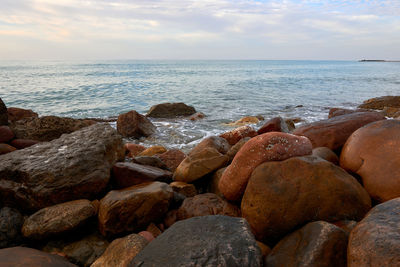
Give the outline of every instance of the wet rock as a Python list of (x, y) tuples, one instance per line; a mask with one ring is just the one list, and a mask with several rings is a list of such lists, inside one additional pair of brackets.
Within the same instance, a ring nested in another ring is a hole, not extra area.
[(63, 203), (48, 207), (40, 210), (27, 218), (24, 223), (22, 229), (22, 234), (26, 237), (32, 239), (43, 239), (54, 236), (74, 230), (85, 223), (88, 219), (97, 214), (97, 208), (88, 200), (77, 200)]
[(7, 110), (8, 116), (8, 120), (11, 122), (13, 122), (28, 118), (38, 118), (38, 114), (32, 111), (33, 110), (19, 108), (13, 107), (9, 107)]
[(337, 155), (330, 149), (326, 147), (317, 147), (312, 150), (312, 155), (315, 156), (319, 157), (332, 163), (338, 165), (339, 163), (339, 159)]
[(11, 129), (7, 126), (0, 126), (0, 143), (4, 143), (8, 142), (12, 139), (14, 138), (14, 134)]
[(187, 198), (186, 198), (181, 206), (178, 210), (177, 216), (178, 220), (182, 220), (197, 216), (216, 215), (223, 215), (235, 217), (240, 217), (240, 209), (237, 207), (229, 203), (225, 200), (218, 196), (212, 193), (206, 193)]
[(276, 117), (267, 121), (257, 132), (259, 134), (261, 134), (269, 132), (282, 132), (289, 133), (289, 129), (285, 121), (280, 117)]
[(23, 217), (18, 210), (13, 209), (8, 207), (4, 207), (0, 209), (0, 248), (4, 248), (19, 245), (22, 241), (21, 228), (24, 221)]
[(301, 136), (305, 136), (309, 138), (314, 148), (319, 147), (327, 147), (333, 150), (341, 148), (351, 134), (359, 128), (369, 123), (385, 119), (384, 115), (376, 112), (357, 112), (349, 114), (333, 117), (329, 119), (308, 124), (296, 129), (293, 134)]
[(15, 205), (22, 209), (34, 211), (45, 207), (75, 199), (91, 199), (104, 190), (110, 178), (110, 170), (116, 161), (124, 156), (123, 146), (121, 137), (111, 126), (97, 124), (49, 142), (39, 144), (1, 156), (0, 165), (0, 200), (11, 205)]
[(206, 117), (204, 113), (200, 112), (196, 112), (196, 113), (190, 116), (189, 119), (192, 121), (196, 121), (202, 119)]
[(189, 106), (183, 103), (164, 103), (152, 106), (146, 115), (147, 117), (160, 118), (173, 118), (183, 116), (189, 116), (195, 114), (196, 112), (195, 108), (191, 106)]
[(144, 116), (133, 110), (123, 114), (118, 115), (117, 125), (117, 129), (119, 133), (125, 137), (130, 137), (139, 138), (143, 136), (146, 137), (152, 135), (156, 131), (156, 127)]
[(0, 126), (3, 125), (7, 125), (8, 123), (8, 117), (6, 105), (4, 103), (0, 97)]
[(161, 146), (153, 146), (151, 147), (146, 149), (138, 154), (137, 156), (153, 156), (159, 154), (165, 153), (168, 150), (165, 147)]
[(334, 221), (345, 219), (354, 220), (361, 220), (371, 207), (371, 202), (368, 194), (356, 179), (337, 166), (329, 162), (313, 156), (295, 157), (283, 161), (267, 162), (257, 167), (252, 174), (241, 203), (242, 216), (249, 222), (255, 234), (257, 240), (269, 243), (276, 241), (291, 231), (307, 222), (319, 220)]
[[(159, 158), (155, 156), (137, 156), (131, 160), (133, 161), (131, 162), (136, 163), (141, 165), (145, 165), (161, 169), (168, 170), (168, 168), (164, 162)], [(171, 175), (172, 177), (172, 172)]]
[(146, 182), (158, 181), (162, 181), (169, 182), (172, 177), (172, 173), (168, 171), (158, 168), (150, 166), (147, 166), (129, 162), (117, 162), (112, 169), (112, 174), (113, 180), (117, 188), (123, 188), (139, 184)]
[(100, 258), (97, 259), (90, 267), (116, 267), (114, 266), (124, 267), (133, 266), (130, 263), (140, 251), (144, 249), (148, 242), (145, 238), (137, 234), (132, 234), (125, 237), (116, 239), (112, 242)]
[(234, 145), (242, 139), (246, 137), (252, 137), (257, 136), (257, 132), (250, 126), (246, 125), (237, 128), (231, 131), (221, 134), (220, 137), (221, 137), (227, 140), (230, 145)]
[(40, 142), (36, 140), (22, 139), (15, 139), (11, 141), (11, 145), (18, 149), (23, 149), (29, 147), (38, 143)]
[[(6, 144), (0, 143), (0, 155), (6, 154), (14, 151), (17, 150), (16, 148), (10, 145)], [(1, 200), (1, 196), (0, 198)]]
[(118, 234), (123, 232), (139, 230), (146, 227), (149, 223), (158, 221), (166, 214), (173, 197), (173, 190), (169, 185), (161, 182), (152, 182), (137, 185), (120, 190), (115, 190), (111, 191), (100, 201), (99, 214), (99, 226), (100, 232), (104, 235), (111, 235)]
[(194, 185), (193, 184), (189, 184), (184, 182), (179, 182), (178, 181), (170, 183), (171, 188), (176, 192), (183, 195), (187, 197), (192, 197), (196, 195), (197, 193), (197, 191)]
[(219, 189), (228, 200), (238, 200), (242, 195), (252, 172), (259, 165), (264, 162), (269, 161), (283, 160), (295, 156), (300, 156), (310, 154), (312, 150), (310, 141), (306, 138), (285, 133), (273, 132), (266, 133), (253, 138), (244, 144), (231, 163), (224, 172), (219, 183)]
[(20, 120), (15, 122), (10, 126), (14, 133), (17, 139), (29, 139), (41, 141), (50, 141), (59, 138), (62, 134), (66, 134), (71, 133), (85, 127), (95, 124), (96, 122), (88, 120), (82, 120), (52, 116), (46, 116), (38, 118), (31, 118)]
[(290, 234), (280, 241), (273, 249), (266, 259), (266, 266), (317, 266), (346, 267), (347, 234), (340, 228), (332, 224), (322, 221), (318, 221), (309, 223), (300, 229)]
[(155, 155), (159, 158), (164, 162), (168, 169), (174, 172), (181, 162), (186, 158), (186, 154), (180, 150), (178, 149), (171, 149), (161, 154)]
[(400, 96), (383, 96), (381, 97), (373, 98), (366, 100), (362, 104), (358, 106), (359, 108), (370, 109), (383, 110), (385, 107), (389, 107), (400, 108)]
[(245, 143), (251, 139), (250, 137), (245, 137), (239, 141), (229, 149), (229, 151), (225, 154), (229, 157), (229, 161), (232, 161), (234, 157), (235, 157), (237, 153)]
[(128, 152), (127, 156), (132, 158), (136, 156), (140, 153), (146, 149), (144, 146), (138, 144), (130, 143), (126, 143), (125, 146), (127, 152)]
[(0, 249), (0, 265), (5, 267), (8, 266), (24, 266), (57, 267), (76, 267), (78, 266), (69, 262), (64, 258), (60, 256), (51, 254), (34, 249), (30, 248), (22, 247), (14, 247), (10, 248)]
[(400, 196), (400, 174), (399, 170), (400, 162), (400, 151), (396, 148), (400, 147), (400, 121), (396, 120), (384, 120), (369, 124), (357, 130), (350, 136), (342, 150), (340, 161), (340, 165), (345, 169), (357, 174), (361, 177), (365, 188), (373, 199), (383, 202)]
[(216, 216), (208, 216), (196, 217), (177, 222), (168, 229), (156, 239), (147, 245), (133, 260), (132, 266), (140, 266), (142, 267), (151, 266), (227, 266), (231, 267), (238, 266), (261, 266), (262, 260), (260, 250), (253, 236), (247, 223), (244, 219), (218, 215)]
[(374, 207), (356, 226), (351, 232), (348, 245), (348, 266), (351, 267), (378, 266), (400, 266), (400, 233), (399, 229), (400, 223), (400, 198), (396, 198)]

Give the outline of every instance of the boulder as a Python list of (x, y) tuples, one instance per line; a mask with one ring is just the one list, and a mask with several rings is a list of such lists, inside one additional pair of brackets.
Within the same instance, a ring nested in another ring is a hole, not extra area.
[(350, 114), (358, 112), (365, 112), (370, 110), (364, 109), (353, 109), (335, 108), (331, 108), (329, 111), (328, 118), (330, 118), (343, 115)]
[(137, 156), (153, 156), (159, 154), (165, 153), (168, 150), (165, 147), (161, 146), (152, 146), (139, 153)]
[(11, 122), (13, 122), (28, 118), (38, 118), (38, 114), (29, 109), (25, 109), (14, 107), (9, 107), (8, 109), (7, 107), (8, 119)]
[(124, 151), (121, 137), (110, 125), (97, 124), (85, 128), (68, 135), (64, 135), (59, 139), (39, 144), (1, 156), (0, 165), (0, 202), (7, 203), (17, 206), (22, 209), (34, 211), (52, 205), (76, 199), (92, 199), (104, 190), (110, 178), (110, 171), (115, 162), (124, 156)]
[(369, 195), (356, 179), (337, 166), (329, 162), (313, 156), (295, 157), (283, 161), (267, 162), (257, 167), (252, 174), (241, 203), (242, 216), (247, 219), (253, 230), (257, 239), (267, 243), (275, 242), (294, 229), (308, 222), (319, 220), (332, 222), (345, 219), (354, 220), (361, 220), (371, 207), (371, 201)]
[(357, 222), (358, 221), (350, 220), (342, 220), (331, 223), (339, 227), (347, 233), (350, 234), (351, 230), (356, 226)]
[(361, 176), (364, 186), (370, 196), (378, 201), (383, 202), (400, 196), (400, 174), (399, 170), (400, 162), (400, 151), (396, 148), (400, 147), (400, 120), (383, 120), (366, 125), (354, 132), (347, 141), (342, 150), (340, 161), (340, 165), (345, 169)]
[(101, 257), (96, 260), (90, 267), (116, 267), (114, 266), (122, 267), (126, 267), (133, 266), (129, 264), (135, 257), (138, 253), (144, 249), (149, 242), (143, 237), (137, 234), (130, 234), (130, 235), (120, 238), (115, 239), (108, 247)]
[[(257, 241), (257, 243), (261, 251), (262, 257), (264, 260), (266, 256), (271, 252), (271, 248), (265, 244), (261, 242)], [(264, 265), (265, 267), (265, 264)]]
[(330, 149), (326, 147), (317, 147), (312, 150), (312, 155), (315, 156), (319, 157), (333, 163), (334, 164), (338, 165), (339, 163), (339, 159), (337, 155)]
[(180, 150), (178, 149), (171, 149), (161, 154), (155, 155), (159, 158), (164, 162), (168, 169), (174, 172), (181, 162), (186, 158), (186, 154)]
[(236, 144), (232, 146), (226, 154), (229, 158), (230, 163), (233, 160), (237, 153), (245, 143), (251, 139), (250, 137), (245, 137), (237, 142)]
[(385, 116), (395, 118), (399, 116), (400, 116), (400, 107), (386, 107), (381, 111), (383, 112)]
[(0, 249), (0, 266), (9, 267), (13, 266), (17, 267), (21, 266), (56, 267), (76, 267), (78, 266), (69, 262), (64, 258), (60, 256), (51, 254), (34, 249), (25, 247), (14, 247), (10, 248)]
[(160, 118), (172, 118), (184, 116), (189, 116), (195, 114), (196, 112), (195, 108), (191, 106), (189, 106), (183, 103), (164, 103), (152, 106), (146, 115), (147, 117)]
[(317, 221), (309, 223), (300, 229), (288, 235), (279, 242), (268, 255), (266, 259), (266, 266), (307, 266), (346, 267), (346, 258), (347, 240), (348, 240), (346, 232), (334, 225), (323, 221)]
[(10, 247), (18, 245), (22, 242), (21, 228), (24, 221), (23, 217), (19, 211), (8, 207), (4, 207), (0, 209), (0, 249), (3, 248)]
[(319, 147), (327, 147), (332, 150), (336, 150), (341, 148), (351, 134), (359, 128), (369, 123), (376, 121), (385, 119), (384, 115), (376, 112), (356, 112), (349, 114), (333, 117), (329, 119), (315, 122), (305, 125), (294, 130), (293, 134), (309, 138), (314, 148)]
[(150, 223), (148, 227), (147, 226), (146, 231), (150, 232), (156, 239), (162, 232), (154, 223)]
[(269, 132), (282, 132), (289, 133), (289, 129), (285, 121), (280, 117), (276, 117), (267, 121), (257, 132), (259, 134), (261, 134)]
[(24, 139), (15, 139), (10, 142), (11, 145), (18, 149), (23, 149), (29, 147), (38, 143), (40, 142), (36, 140)]
[(228, 200), (238, 200), (242, 195), (245, 189), (251, 174), (256, 167), (262, 163), (268, 161), (284, 160), (291, 157), (311, 154), (312, 150), (311, 143), (307, 138), (279, 132), (269, 132), (253, 138), (244, 144), (231, 163), (224, 172), (219, 183), (219, 189)]
[(206, 116), (204, 113), (200, 112), (196, 112), (196, 113), (190, 116), (189, 118), (191, 121), (195, 121), (205, 118)]
[(177, 182), (174, 182), (170, 183), (171, 188), (176, 192), (185, 196), (186, 197), (192, 197), (198, 194), (195, 186), (193, 184), (189, 184), (184, 182), (175, 181)]
[(10, 141), (10, 140), (14, 138), (14, 134), (11, 129), (7, 126), (0, 126), (0, 143), (6, 143)]
[(211, 193), (213, 193), (221, 197), (224, 197), (220, 190), (219, 189), (218, 184), (219, 186), (219, 182), (222, 176), (222, 175), (226, 169), (226, 167), (225, 167), (216, 171), (211, 178), (211, 179), (208, 185), (207, 191)]
[(389, 107), (400, 108), (400, 96), (383, 96), (381, 97), (373, 98), (366, 100), (362, 104), (358, 106), (359, 108), (370, 109), (383, 110), (385, 107)]
[(240, 209), (234, 205), (231, 204), (225, 200), (218, 196), (212, 193), (206, 193), (187, 198), (186, 198), (181, 206), (178, 210), (177, 216), (178, 220), (182, 220), (187, 219), (193, 217), (211, 215), (223, 215), (235, 217), (240, 217)]
[(228, 132), (225, 132), (219, 136), (227, 140), (230, 145), (234, 145), (242, 139), (246, 137), (252, 137), (257, 136), (257, 132), (250, 126), (246, 125), (237, 128)]
[(146, 149), (147, 148), (143, 146), (138, 144), (130, 143), (126, 143), (125, 146), (125, 148), (128, 154), (127, 155), (127, 156), (132, 158), (136, 156), (140, 153)]
[(5, 125), (9, 124), (8, 123), (8, 117), (7, 108), (5, 104), (4, 103), (0, 97), (0, 126)]
[(227, 140), (221, 137), (214, 136), (210, 136), (210, 137), (205, 138), (198, 144), (189, 152), (189, 155), (195, 154), (205, 149), (206, 148), (212, 148), (216, 150), (220, 153), (222, 154), (226, 154), (228, 152), (231, 147), (227, 141)]
[(117, 188), (123, 188), (139, 184), (146, 182), (159, 181), (169, 182), (172, 177), (172, 173), (168, 171), (159, 168), (128, 162), (117, 162), (112, 169), (112, 177), (115, 184)]
[(118, 115), (117, 125), (117, 129), (119, 133), (125, 137), (130, 137), (139, 138), (143, 136), (146, 137), (156, 132), (156, 127), (144, 116), (140, 114), (133, 110), (123, 114)]
[(114, 190), (109, 192), (100, 202), (99, 213), (98, 217), (99, 221), (99, 226), (100, 232), (104, 235), (113, 235), (129, 231), (135, 231), (143, 229), (150, 223), (161, 220), (168, 210), (169, 206), (174, 194), (172, 189), (168, 184), (160, 182), (151, 182), (137, 185), (120, 190)]
[(400, 223), (400, 198), (396, 198), (376, 206), (361, 220), (351, 232), (349, 237), (347, 263), (349, 267), (380, 266), (384, 267), (395, 266), (400, 266), (400, 233), (399, 229)]
[(260, 122), (260, 120), (262, 120), (264, 119), (256, 116), (246, 116), (234, 122), (228, 123), (225, 125), (230, 126), (237, 127), (246, 125), (251, 124), (256, 124)]
[[(169, 170), (165, 163), (159, 158), (155, 156), (137, 156), (132, 159), (132, 162), (137, 164), (150, 166), (165, 170)], [(171, 175), (172, 177), (172, 172)]]
[(217, 215), (215, 216), (206, 216), (196, 217), (177, 222), (145, 247), (132, 261), (131, 266), (139, 266), (143, 267), (152, 266), (219, 266), (223, 267), (262, 266), (261, 252), (254, 238), (246, 221), (242, 218), (237, 218), (226, 216)]
[[(17, 150), (16, 148), (10, 145), (6, 144), (0, 143), (0, 155), (6, 154), (14, 151)], [(0, 198), (1, 200), (1, 196)]]
[(41, 209), (26, 219), (22, 228), (22, 234), (29, 239), (38, 239), (38, 240), (59, 235), (74, 230), (83, 225), (86, 221), (97, 213), (97, 207), (92, 204), (89, 200), (81, 199), (83, 200), (76, 200), (63, 203)]

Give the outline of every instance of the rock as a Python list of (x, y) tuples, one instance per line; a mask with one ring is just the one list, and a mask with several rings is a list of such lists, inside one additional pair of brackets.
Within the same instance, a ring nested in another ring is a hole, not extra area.
[(239, 141), (229, 149), (229, 150), (226, 154), (229, 158), (230, 163), (236, 155), (237, 153), (245, 143), (251, 139), (250, 137), (245, 137)]
[(196, 113), (190, 116), (189, 119), (192, 121), (196, 121), (202, 119), (206, 117), (204, 113), (200, 112), (196, 112)]
[(0, 126), (0, 143), (4, 143), (8, 142), (12, 139), (14, 138), (14, 134), (11, 129), (7, 126)]
[(396, 117), (400, 116), (400, 107), (385, 107), (383, 110), (384, 115), (388, 117), (396, 118)]
[(63, 233), (70, 232), (81, 226), (91, 217), (97, 214), (97, 208), (88, 200), (83, 199), (81, 200), (76, 200), (59, 204), (42, 209), (27, 218), (24, 223), (22, 229), (22, 234), (26, 237), (32, 239), (44, 239), (50, 237), (59, 235)]
[(186, 198), (181, 206), (178, 210), (177, 216), (178, 220), (182, 220), (197, 216), (216, 215), (223, 215), (235, 217), (240, 217), (240, 212), (239, 208), (229, 203), (225, 200), (218, 196), (212, 193), (206, 193), (187, 198)]
[(338, 165), (339, 163), (339, 159), (337, 155), (330, 149), (326, 147), (317, 147), (312, 150), (312, 155), (315, 156), (319, 157), (332, 163)]
[(262, 260), (260, 250), (253, 236), (247, 223), (244, 219), (218, 215), (216, 216), (205, 216), (192, 218), (177, 222), (157, 238), (146, 246), (134, 259), (130, 266), (142, 266), (140, 267), (153, 266), (227, 266), (231, 267), (238, 266), (262, 266)]
[(357, 222), (358, 221), (350, 220), (342, 220), (334, 222), (333, 223), (333, 224), (339, 227), (343, 230), (348, 234), (350, 234), (351, 230), (356, 226)]
[(334, 225), (323, 221), (318, 221), (309, 223), (300, 229), (290, 234), (281, 240), (273, 249), (266, 259), (266, 266), (317, 266), (346, 267), (346, 261), (347, 235), (345, 231)]
[(308, 222), (319, 220), (334, 221), (346, 219), (353, 220), (361, 220), (371, 207), (371, 201), (367, 193), (357, 180), (339, 167), (329, 162), (313, 156), (295, 157), (283, 161), (263, 163), (254, 170), (249, 181), (241, 203), (242, 216), (249, 222), (255, 234), (257, 240), (269, 243), (276, 241), (294, 229)]
[(143, 237), (149, 242), (153, 241), (155, 238), (152, 233), (151, 233), (147, 231), (142, 231), (138, 233), (139, 235)]
[(205, 149), (206, 148), (212, 148), (216, 150), (220, 153), (222, 154), (226, 154), (229, 150), (231, 147), (227, 141), (227, 140), (221, 137), (213, 136), (205, 138), (190, 151), (189, 155), (197, 154), (199, 152)]
[(237, 128), (231, 131), (221, 134), (220, 137), (221, 137), (227, 140), (230, 145), (234, 145), (242, 139), (246, 137), (252, 137), (257, 136), (257, 132), (250, 126), (246, 125)]
[(319, 147), (327, 147), (333, 150), (340, 149), (344, 144), (350, 135), (359, 128), (369, 123), (376, 121), (386, 119), (382, 114), (375, 112), (356, 112), (354, 113), (338, 116), (328, 119), (308, 124), (296, 129), (293, 134), (301, 136), (305, 136), (309, 138), (314, 148)]
[(228, 126), (232, 126), (235, 127), (244, 126), (250, 124), (256, 124), (260, 122), (260, 119), (256, 116), (246, 116), (234, 122), (229, 123), (225, 124)]
[(348, 253), (347, 262), (349, 267), (380, 266), (400, 266), (400, 233), (399, 229), (400, 223), (400, 198), (396, 198), (374, 207), (356, 226), (351, 232), (348, 245)]
[(262, 163), (268, 161), (284, 160), (291, 157), (311, 154), (312, 150), (310, 141), (306, 138), (285, 133), (273, 132), (266, 133), (253, 138), (244, 144), (231, 163), (224, 172), (219, 183), (219, 189), (228, 200), (238, 200), (242, 195), (245, 189), (251, 174), (256, 167)]
[[(297, 122), (297, 119), (295, 118), (293, 119), (285, 119), (285, 122), (288, 128), (289, 132), (293, 132), (294, 131), (296, 127), (295, 124), (295, 119)], [(300, 118), (299, 120), (301, 120)]]
[[(136, 156), (136, 157), (132, 159), (132, 162), (137, 164), (154, 167), (160, 169), (169, 170), (165, 163), (159, 158), (155, 156)], [(172, 178), (172, 174), (171, 172), (171, 176)]]
[(183, 182), (175, 181), (177, 182), (174, 182), (170, 183), (171, 188), (176, 192), (183, 195), (187, 197), (192, 197), (196, 195), (197, 195), (197, 191), (194, 185)]
[(151, 147), (146, 149), (138, 154), (137, 156), (153, 156), (159, 154), (165, 153), (168, 150), (165, 147), (161, 146), (153, 146)]
[(11, 122), (13, 122), (28, 118), (38, 118), (38, 114), (32, 111), (33, 110), (19, 108), (13, 107), (9, 107), (8, 109), (7, 107), (8, 119)]
[(129, 264), (135, 257), (139, 252), (145, 248), (148, 242), (145, 238), (137, 234), (132, 234), (125, 237), (116, 239), (112, 242), (100, 258), (97, 259), (90, 267), (116, 267), (114, 266), (122, 267), (133, 266)]
[(38, 143), (40, 142), (36, 140), (24, 139), (15, 139), (11, 141), (11, 145), (18, 149), (23, 149), (29, 147)]
[(167, 151), (161, 154), (159, 154), (155, 155), (159, 158), (166, 164), (167, 168), (173, 172), (174, 172), (181, 162), (186, 158), (186, 154), (180, 150), (178, 149), (171, 149)]
[[(257, 243), (261, 251), (262, 256), (263, 260), (271, 251), (271, 248), (263, 243), (258, 241), (257, 242)], [(265, 267), (265, 264), (264, 265)]]
[(329, 118), (330, 118), (343, 115), (350, 114), (358, 112), (365, 112), (370, 110), (364, 109), (353, 109), (335, 108), (331, 108), (329, 111), (328, 119)]
[(5, 104), (4, 103), (0, 97), (0, 126), (5, 125), (9, 124), (8, 123), (8, 117), (7, 108)]
[(30, 248), (22, 247), (14, 247), (10, 248), (0, 249), (0, 265), (5, 267), (10, 266), (23, 266), (58, 267), (76, 267), (78, 266), (69, 262), (64, 258), (60, 256), (51, 254), (34, 249)]
[(130, 143), (126, 143), (125, 146), (127, 152), (128, 152), (127, 156), (132, 158), (136, 156), (140, 153), (146, 149), (144, 146), (138, 144)]
[(370, 109), (382, 110), (386, 107), (389, 107), (400, 108), (400, 96), (381, 96), (383, 97), (372, 98), (365, 101), (362, 104), (358, 106), (359, 108)]
[(22, 242), (21, 228), (24, 221), (23, 217), (18, 210), (13, 209), (8, 207), (4, 207), (0, 209), (0, 249), (3, 248), (10, 247), (18, 245)]
[(177, 210), (175, 209), (173, 210), (168, 211), (164, 218), (163, 222), (166, 228), (168, 228), (174, 224), (177, 220)]
[(222, 175), (226, 169), (226, 167), (225, 167), (216, 171), (213, 175), (210, 182), (209, 183), (208, 188), (208, 192), (213, 193), (221, 197), (224, 197), (220, 190), (219, 189), (218, 184), (219, 186), (219, 182), (222, 176)]
[(196, 112), (195, 108), (191, 106), (189, 106), (183, 103), (164, 103), (152, 106), (146, 115), (147, 117), (160, 118), (173, 118), (183, 116), (189, 116), (195, 114)]
[(148, 227), (147, 226), (146, 231), (150, 232), (156, 239), (161, 233), (162, 233), (160, 229), (153, 223), (150, 223)]
[(400, 121), (396, 120), (383, 120), (366, 125), (354, 132), (347, 141), (342, 150), (340, 161), (340, 165), (345, 169), (361, 176), (365, 188), (371, 197), (381, 202), (383, 202), (400, 196), (400, 174), (399, 170), (400, 162), (400, 151), (396, 148), (400, 147)]
[[(14, 151), (17, 150), (16, 148), (7, 144), (0, 143), (0, 155), (6, 154)], [(0, 198), (1, 200), (1, 196)]]
[(146, 137), (156, 132), (156, 127), (144, 116), (140, 114), (133, 110), (123, 114), (118, 115), (117, 125), (117, 129), (119, 133), (125, 137), (130, 137), (139, 138), (143, 136)]
[(1, 156), (0, 165), (0, 201), (13, 205), (25, 210), (35, 211), (48, 206), (76, 199), (92, 199), (105, 189), (110, 177), (110, 170), (116, 161), (124, 156), (123, 146), (121, 136), (109, 125), (96, 124), (49, 142), (43, 143)]
[(257, 132), (259, 134), (261, 134), (269, 132), (282, 132), (289, 133), (289, 129), (285, 121), (280, 117), (275, 117), (266, 122)]
[(115, 184), (117, 188), (123, 188), (139, 184), (146, 182), (159, 181), (169, 182), (172, 177), (172, 173), (168, 171), (160, 169), (155, 167), (142, 165), (134, 163), (126, 162), (117, 162), (112, 169), (112, 177)]
[(161, 182), (152, 182), (150, 183), (145, 183), (120, 190), (115, 190), (111, 191), (100, 201), (99, 214), (99, 226), (100, 232), (104, 235), (113, 235), (129, 231), (135, 231), (144, 228), (150, 223), (160, 220), (167, 212), (173, 197), (173, 190), (169, 185)]

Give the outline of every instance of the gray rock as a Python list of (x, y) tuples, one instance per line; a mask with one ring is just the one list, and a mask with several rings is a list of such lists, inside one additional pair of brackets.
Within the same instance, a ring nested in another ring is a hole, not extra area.
[(156, 118), (173, 118), (181, 116), (189, 116), (195, 114), (196, 112), (195, 108), (191, 106), (189, 106), (183, 103), (163, 103), (151, 107), (146, 116)]
[(143, 267), (150, 266), (227, 266), (231, 267), (238, 266), (261, 266), (262, 259), (260, 250), (246, 220), (242, 218), (236, 218), (225, 216), (218, 215), (214, 216), (208, 216), (196, 217), (177, 222), (145, 247), (135, 258), (130, 266), (139, 266)]
[(22, 240), (21, 229), (23, 222), (23, 216), (17, 210), (7, 207), (3, 207), (0, 211), (0, 248), (4, 248), (14, 246), (19, 244)]
[(110, 125), (97, 124), (68, 135), (64, 135), (59, 139), (43, 143), (7, 154), (0, 156), (0, 201), (18, 206), (22, 209), (33, 211), (56, 204), (77, 199), (92, 199), (104, 190), (110, 178), (110, 169), (117, 160), (124, 157), (124, 150), (121, 136)]
[(7, 125), (8, 123), (8, 114), (6, 105), (4, 103), (0, 97), (0, 126), (3, 125)]

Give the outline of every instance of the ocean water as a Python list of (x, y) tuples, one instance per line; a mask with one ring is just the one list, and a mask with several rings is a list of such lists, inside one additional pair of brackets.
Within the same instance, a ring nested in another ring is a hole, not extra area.
[(150, 145), (157, 144), (185, 149), (192, 146), (205, 136), (214, 135), (231, 129), (225, 123), (234, 121), (244, 116), (261, 115), (266, 119), (278, 116), (286, 118), (302, 118), (304, 123), (326, 118), (330, 107), (354, 108), (368, 98), (386, 95), (400, 95), (400, 63), (392, 62), (320, 61), (257, 61), (87, 61), (83, 62), (53, 61), (0, 61), (0, 96), (7, 105), (31, 109), (42, 115), (53, 115), (80, 118), (94, 117), (99, 118), (113, 117), (132, 109), (144, 114), (153, 105), (166, 102), (183, 102), (208, 115), (205, 119), (195, 122), (183, 119), (173, 120), (152, 120), (159, 129), (155, 135), (145, 139), (131, 141)]

